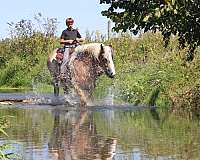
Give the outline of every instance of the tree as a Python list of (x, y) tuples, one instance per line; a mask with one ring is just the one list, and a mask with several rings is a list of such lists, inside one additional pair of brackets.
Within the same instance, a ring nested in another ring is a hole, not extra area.
[(102, 11), (102, 15), (106, 16), (112, 20), (115, 24), (114, 30), (118, 32), (120, 30), (124, 31), (129, 30), (136, 35), (139, 31), (144, 30), (144, 32), (151, 31), (155, 32), (159, 30), (162, 34), (165, 42), (165, 46), (167, 46), (169, 42), (171, 35), (177, 35), (179, 38), (179, 42), (180, 48), (184, 48), (188, 45), (189, 49), (188, 51), (187, 60), (193, 60), (196, 47), (200, 45), (200, 0), (100, 0), (100, 4), (104, 3), (109, 4), (109, 9)]

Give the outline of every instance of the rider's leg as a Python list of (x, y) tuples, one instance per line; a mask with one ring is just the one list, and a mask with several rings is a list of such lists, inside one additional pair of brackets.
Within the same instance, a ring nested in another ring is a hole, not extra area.
[(65, 48), (64, 57), (63, 58), (63, 62), (61, 66), (61, 77), (65, 79), (67, 78), (67, 74), (66, 76), (67, 72), (67, 67), (69, 66), (67, 66), (69, 59), (69, 48)]

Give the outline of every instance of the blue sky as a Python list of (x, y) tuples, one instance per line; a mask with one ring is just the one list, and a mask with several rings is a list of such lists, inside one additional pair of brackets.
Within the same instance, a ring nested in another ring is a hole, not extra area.
[(65, 21), (66, 17), (73, 17), (75, 20), (74, 28), (78, 28), (84, 38), (87, 28), (90, 32), (98, 30), (103, 34), (107, 34), (107, 21), (109, 20), (101, 15), (101, 11), (107, 9), (105, 8), (109, 7), (104, 4), (99, 4), (99, 0), (2, 0), (0, 7), (0, 38), (4, 38), (9, 36), (8, 33), (8, 26), (7, 22), (17, 22), (23, 19), (33, 19), (36, 14), (41, 13), (43, 17), (47, 18), (57, 18), (58, 22), (59, 22), (57, 31), (57, 35), (60, 35), (65, 28)]

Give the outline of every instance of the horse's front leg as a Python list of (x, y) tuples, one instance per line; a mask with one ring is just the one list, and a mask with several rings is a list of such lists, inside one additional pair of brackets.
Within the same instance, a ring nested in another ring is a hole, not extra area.
[(87, 106), (87, 97), (86, 97), (84, 92), (76, 83), (74, 86), (74, 90), (75, 89), (77, 94), (79, 95), (80, 99), (80, 106), (83, 107)]
[(70, 88), (72, 87), (71, 78), (70, 72), (68, 66), (64, 66), (63, 68), (64, 68), (63, 72), (61, 72), (61, 82), (64, 92), (64, 94), (69, 94)]
[(70, 83), (67, 83), (66, 79), (65, 81), (61, 81), (62, 86), (64, 93), (65, 94), (69, 94), (70, 89), (69, 84)]

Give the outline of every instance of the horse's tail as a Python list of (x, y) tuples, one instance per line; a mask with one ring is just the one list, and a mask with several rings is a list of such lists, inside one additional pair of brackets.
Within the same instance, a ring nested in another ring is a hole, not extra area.
[(48, 57), (48, 61), (52, 62), (55, 58), (56, 59), (57, 52), (58, 48), (57, 48), (55, 49), (54, 49), (52, 53), (50, 53)]
[(57, 62), (55, 58), (56, 57), (56, 53), (57, 49), (55, 49), (52, 54), (49, 55), (47, 62), (47, 67), (53, 79), (52, 80), (54, 87), (54, 95), (57, 96), (59, 95), (59, 78), (58, 80), (59, 72), (59, 67)]

